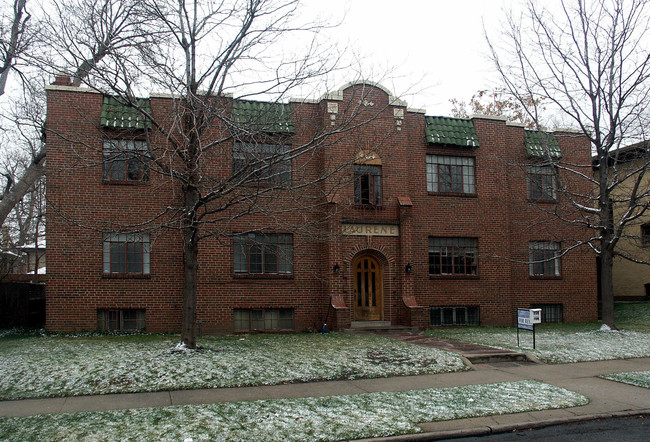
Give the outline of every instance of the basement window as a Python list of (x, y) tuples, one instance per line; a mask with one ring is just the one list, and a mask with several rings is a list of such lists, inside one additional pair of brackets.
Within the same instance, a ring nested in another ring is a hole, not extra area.
[(104, 331), (141, 331), (145, 329), (145, 309), (100, 309), (97, 311), (98, 329)]
[(235, 331), (285, 331), (294, 330), (294, 310), (289, 308), (284, 308), (280, 309), (234, 309), (234, 316)]
[(476, 326), (480, 325), (480, 310), (478, 306), (443, 306), (439, 307), (430, 307), (430, 326)]
[(563, 304), (535, 304), (530, 307), (532, 309), (541, 309), (541, 317), (542, 323), (559, 323), (563, 322)]

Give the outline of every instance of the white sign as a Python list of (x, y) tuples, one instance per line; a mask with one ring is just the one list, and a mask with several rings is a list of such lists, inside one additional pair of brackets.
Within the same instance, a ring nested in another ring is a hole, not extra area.
[(518, 328), (522, 329), (533, 330), (535, 324), (541, 323), (541, 309), (517, 309), (517, 322)]
[(399, 236), (399, 226), (395, 225), (369, 224), (343, 224), (342, 229), (342, 234), (345, 235), (368, 236)]

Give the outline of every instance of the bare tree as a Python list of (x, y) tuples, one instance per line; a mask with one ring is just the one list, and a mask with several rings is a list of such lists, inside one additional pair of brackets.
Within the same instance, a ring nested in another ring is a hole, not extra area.
[[(602, 298), (602, 321), (610, 327), (614, 327), (612, 267), (614, 257), (640, 261), (620, 248), (620, 239), (634, 234), (630, 228), (647, 212), (650, 194), (645, 175), (648, 164), (647, 152), (634, 167), (622, 166), (623, 147), (644, 138), (648, 120), (647, 104), (650, 92), (650, 55), (647, 44), (649, 21), (648, 2), (644, 0), (562, 0), (558, 9), (551, 12), (540, 3), (530, 0), (522, 17), (510, 13), (501, 47), (488, 38), (493, 60), (506, 88), (539, 125), (538, 102), (544, 100), (550, 109), (563, 117), (563, 123), (575, 127), (589, 138), (592, 146), (593, 164), (570, 164), (550, 155), (546, 160), (560, 170), (564, 170), (572, 179), (588, 182), (594, 192), (587, 194), (575, 194), (568, 185), (561, 190), (573, 207), (572, 213), (555, 213), (557, 217), (568, 223), (582, 226), (595, 233), (590, 239), (574, 244), (589, 247), (600, 257), (600, 283)], [(616, 220), (613, 215), (615, 209), (620, 215)]]
[[(322, 23), (301, 23), (297, 13), (299, 2), (295, 0), (235, 0), (219, 2), (182, 1), (143, 1), (141, 6), (148, 19), (148, 23), (160, 37), (155, 48), (140, 52), (138, 63), (115, 59), (113, 65), (95, 69), (95, 79), (110, 95), (105, 97), (117, 106), (135, 113), (150, 129), (132, 137), (151, 140), (147, 148), (129, 150), (128, 154), (138, 159), (147, 173), (164, 180), (174, 197), (164, 202), (162, 211), (136, 223), (121, 223), (122, 230), (146, 232), (177, 231), (183, 238), (183, 295), (181, 345), (195, 349), (197, 342), (196, 307), (199, 243), (207, 238), (223, 241), (249, 233), (263, 233), (270, 228), (307, 232), (315, 238), (328, 232), (327, 218), (332, 210), (328, 202), (334, 200), (341, 185), (350, 182), (352, 158), (324, 158), (324, 147), (354, 135), (357, 129), (370, 122), (387, 108), (368, 102), (366, 95), (372, 88), (357, 86), (349, 102), (343, 103), (335, 124), (314, 132), (298, 133), (298, 126), (313, 128), (313, 124), (299, 125), (299, 121), (322, 118), (310, 107), (303, 114), (300, 104), (286, 104), (286, 96), (297, 87), (318, 82), (336, 68), (339, 61), (331, 47), (318, 43)], [(157, 93), (165, 93), (165, 113), (160, 105), (153, 111), (147, 100), (138, 99), (134, 93), (142, 85), (148, 85)], [(239, 220), (253, 218), (265, 221), (233, 232), (231, 226)], [(80, 220), (59, 211), (77, 225), (103, 230), (89, 219)], [(119, 155), (128, 153), (118, 143), (108, 146)], [(302, 44), (290, 46), (279, 44), (289, 38)], [(372, 149), (379, 149), (385, 140), (377, 138)], [(319, 173), (314, 173), (316, 162), (324, 165)], [(110, 155), (102, 167), (110, 169)], [(264, 98), (264, 103), (250, 100), (257, 97)], [(85, 149), (94, 149), (86, 142)]]
[(0, 195), (0, 224), (4, 223), (12, 210), (18, 206), (23, 198), (34, 190), (34, 186), (42, 182), (46, 157), (46, 146), (40, 135), (44, 132), (45, 103), (41, 86), (48, 82), (52, 75), (63, 69), (70, 70), (75, 85), (81, 84), (105, 58), (118, 57), (128, 58), (132, 50), (146, 50), (148, 42), (158, 37), (143, 25), (147, 21), (140, 12), (137, 1), (95, 0), (56, 0), (35, 6), (30, 4), (37, 11), (29, 13), (27, 0), (14, 0), (12, 9), (4, 14), (0, 26), (1, 43), (0, 60), (0, 95), (4, 94), (6, 84), (12, 73), (20, 80), (21, 92), (4, 101), (3, 123), (13, 135), (7, 135), (3, 140), (6, 152), (12, 152), (6, 159), (15, 161), (1, 172), (7, 181)]
[[(472, 95), (468, 103), (456, 98), (449, 100), (453, 107), (451, 112), (454, 117), (461, 118), (467, 118), (471, 115), (482, 115), (503, 117), (507, 117), (509, 121), (522, 124), (531, 129), (540, 128), (539, 122), (528, 114), (528, 109), (538, 109), (543, 112), (544, 108), (541, 102), (544, 98), (522, 97), (513, 97), (508, 91), (501, 88), (491, 90), (481, 90)], [(526, 104), (522, 106), (522, 100)], [(534, 104), (533, 100), (538, 100)]]

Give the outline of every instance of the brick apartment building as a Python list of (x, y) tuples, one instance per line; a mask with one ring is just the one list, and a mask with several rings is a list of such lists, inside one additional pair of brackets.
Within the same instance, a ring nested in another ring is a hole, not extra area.
[[(207, 160), (216, 178), (233, 176), (250, 150), (281, 152), (284, 147), (305, 144), (329, 132), (329, 139), (306, 156), (284, 159), (274, 166), (276, 182), (310, 179), (319, 185), (305, 187), (304, 194), (318, 210), (287, 210), (281, 217), (260, 212), (216, 220), (210, 227), (221, 232), (200, 241), (196, 317), (204, 332), (319, 329), (327, 318), (328, 328), (341, 330), (360, 323), (419, 326), (456, 325), (512, 325), (518, 308), (542, 307), (545, 321), (588, 321), (597, 319), (596, 259), (581, 249), (562, 252), (586, 232), (555, 221), (549, 213), (568, 206), (557, 189), (559, 181), (572, 186), (571, 178), (544, 163), (549, 154), (571, 162), (590, 164), (589, 140), (574, 133), (553, 133), (550, 137), (490, 116), (465, 119), (425, 116), (423, 111), (411, 109), (380, 85), (357, 81), (316, 101), (297, 100), (284, 104), (237, 101), (224, 96), (218, 101), (229, 121), (238, 122), (264, 109), (279, 120), (264, 129), (267, 141), (255, 147), (227, 136), (230, 128), (215, 123), (214, 139), (224, 138), (219, 155)], [(183, 238), (175, 229), (140, 230), (138, 224), (162, 215), (179, 197), (179, 186), (167, 176), (151, 173), (142, 162), (132, 161), (129, 152), (165, 145), (165, 140), (138, 113), (95, 90), (73, 87), (64, 76), (48, 87), (47, 140), (48, 222), (47, 327), (53, 330), (144, 329), (153, 332), (180, 329), (183, 286)], [(174, 97), (154, 94), (140, 103), (155, 116), (169, 114)], [(297, 203), (279, 191), (271, 204), (280, 209)], [(362, 125), (349, 124), (354, 109), (367, 117)], [(324, 180), (316, 180), (343, 158), (347, 162)]]

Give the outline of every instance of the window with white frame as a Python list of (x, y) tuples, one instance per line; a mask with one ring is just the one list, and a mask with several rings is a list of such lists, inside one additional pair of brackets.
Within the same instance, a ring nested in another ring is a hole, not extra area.
[(293, 239), (291, 234), (269, 234), (251, 233), (233, 237), (234, 259), (234, 272), (241, 275), (250, 274), (274, 274), (287, 275), (292, 274), (293, 268)]
[(532, 200), (556, 200), (557, 196), (557, 185), (556, 172), (553, 166), (527, 166), (527, 186), (528, 198)]
[(529, 242), (529, 270), (531, 276), (560, 276), (560, 245), (558, 242), (544, 241)]
[(103, 246), (103, 273), (106, 275), (114, 274), (135, 275), (146, 275), (150, 274), (150, 240), (148, 234), (138, 233), (108, 233), (104, 235)]
[(473, 157), (461, 157), (434, 155), (427, 155), (427, 191), (441, 193), (454, 193), (475, 194), (475, 161)]
[(103, 166), (103, 179), (106, 181), (112, 181), (135, 182), (148, 180), (148, 145), (146, 141), (140, 140), (114, 139), (104, 141), (103, 152), (104, 159)]
[(251, 143), (235, 142), (233, 149), (233, 172), (247, 178), (243, 181), (260, 182), (279, 185), (286, 185), (291, 183), (291, 160), (288, 155), (290, 147), (286, 145), (275, 144)]

